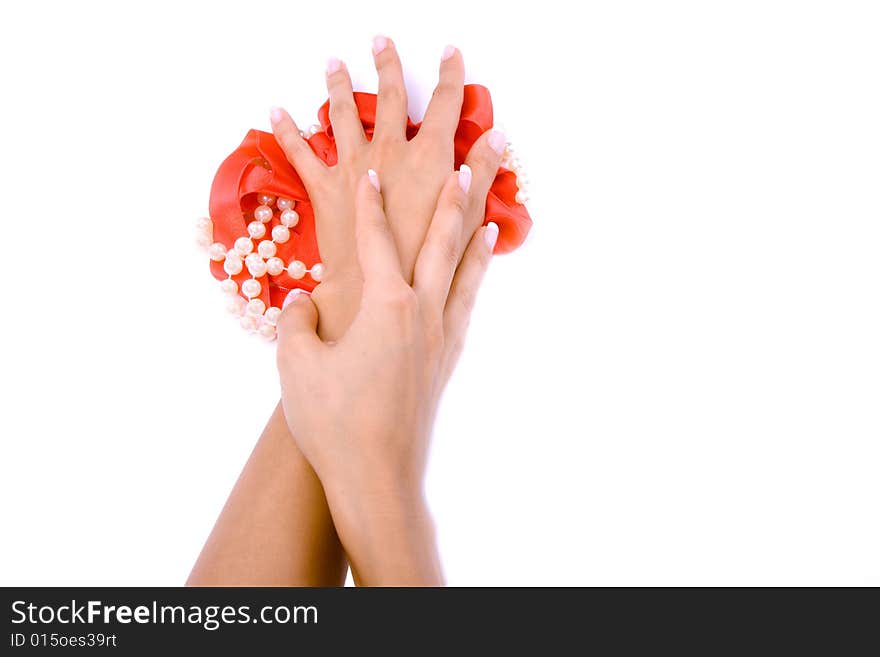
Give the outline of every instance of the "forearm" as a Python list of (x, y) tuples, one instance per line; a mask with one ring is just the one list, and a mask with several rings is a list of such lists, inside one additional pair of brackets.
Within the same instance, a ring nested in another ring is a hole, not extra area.
[[(320, 585), (341, 586), (344, 582), (348, 564), (335, 529), (320, 480), (295, 443), (279, 402), (276, 407), (231, 493), (187, 581), (187, 585)], [(348, 326), (359, 288), (352, 281), (344, 286), (332, 284), (322, 286), (327, 291), (326, 316), (322, 332), (326, 339), (333, 339)]]
[(187, 581), (190, 586), (239, 585), (338, 586), (345, 582), (346, 560), (334, 528), (321, 485), (313, 470), (294, 443), (279, 404), (274, 411), (230, 495)]
[(372, 493), (349, 491), (328, 492), (328, 500), (339, 535), (351, 564), (355, 582), (364, 586), (442, 586), (444, 582), (433, 522), (422, 492), (399, 487)]

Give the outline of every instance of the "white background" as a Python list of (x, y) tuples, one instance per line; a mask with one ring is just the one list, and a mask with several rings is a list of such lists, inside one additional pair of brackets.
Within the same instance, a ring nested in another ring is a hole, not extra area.
[(874, 2), (495, 3), (446, 1), (434, 3), (144, 3), (4, 3), (0, 16), (3, 235), (0, 406), (0, 584), (173, 585), (182, 583), (278, 395), (272, 348), (244, 334), (226, 312), (206, 259), (193, 245), (193, 221), (205, 212), (215, 169), (251, 127), (268, 129), (268, 109), (281, 103), (307, 126), (324, 98), (323, 63), (331, 54), (347, 60), (360, 89), (376, 90), (369, 43), (376, 32), (395, 37), (407, 70), (417, 119), (434, 83), (439, 55), (447, 41), (462, 48), (471, 80), (491, 86), (498, 116), (521, 155), (532, 182), (534, 231), (522, 250), (496, 260), (486, 281), (462, 362), (448, 390), (436, 430), (428, 485), (450, 584), (707, 585), (880, 584), (880, 107), (880, 22)]

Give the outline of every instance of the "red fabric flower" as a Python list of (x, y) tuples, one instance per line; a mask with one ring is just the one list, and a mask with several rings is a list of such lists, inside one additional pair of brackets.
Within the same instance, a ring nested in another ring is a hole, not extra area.
[[(287, 264), (298, 259), (309, 267), (320, 261), (313, 209), (301, 179), (280, 148), (273, 134), (251, 129), (238, 148), (223, 161), (214, 178), (209, 199), (209, 211), (213, 224), (213, 239), (231, 248), (237, 238), (248, 235), (247, 226), (253, 219), (253, 211), (258, 206), (257, 195), (263, 193), (295, 200), (299, 221), (290, 231), (290, 240), (277, 246), (277, 255)], [(522, 244), (532, 224), (526, 208), (514, 200), (517, 192), (516, 173), (500, 167), (487, 197), (484, 224), (493, 221), (500, 227), (495, 253), (507, 253)], [(454, 140), (456, 169), (461, 165), (474, 142), (493, 125), (492, 102), (487, 88), (479, 85), (465, 85), (460, 122)], [(309, 275), (295, 280), (285, 271), (276, 276), (266, 275), (258, 279), (262, 286), (260, 297), (266, 305), (280, 307), (289, 290), (299, 288), (311, 291), (316, 285)], [(336, 147), (330, 123), (329, 100), (319, 109), (318, 117), (321, 130), (309, 138), (308, 143), (319, 158), (332, 167), (337, 161)], [(377, 98), (375, 94), (355, 92), (354, 97), (366, 135), (370, 140), (375, 123)], [(211, 272), (219, 281), (228, 278), (221, 262), (211, 261)], [(421, 126), (407, 119), (407, 136), (410, 140)], [(245, 267), (234, 279), (239, 285), (251, 277)], [(277, 214), (267, 225), (267, 236), (279, 222)]]

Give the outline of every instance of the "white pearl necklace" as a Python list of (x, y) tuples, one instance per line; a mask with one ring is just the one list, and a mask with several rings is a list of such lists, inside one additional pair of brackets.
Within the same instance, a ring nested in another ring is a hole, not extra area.
[[(276, 338), (276, 324), (282, 308), (272, 306), (267, 308), (265, 303), (259, 296), (263, 288), (259, 279), (267, 275), (276, 276), (286, 270), (291, 277), (298, 280), (309, 274), (316, 283), (320, 283), (325, 273), (324, 265), (319, 261), (308, 267), (300, 260), (293, 260), (286, 265), (282, 259), (276, 256), (278, 244), (283, 244), (290, 240), (291, 229), (297, 225), (299, 218), (293, 199), (279, 198), (267, 193), (258, 193), (259, 206), (253, 211), (253, 220), (247, 226), (248, 234), (235, 239), (231, 248), (213, 239), (213, 221), (208, 217), (200, 217), (196, 223), (198, 244), (207, 250), (208, 255), (212, 261), (223, 262), (223, 268), (228, 277), (220, 282), (220, 288), (228, 298), (228, 311), (239, 320), (241, 326), (250, 333), (255, 333), (270, 341)], [(251, 276), (239, 286), (232, 277), (242, 272), (245, 267)], [(267, 228), (276, 216), (273, 204), (278, 209), (278, 222), (269, 232), (268, 239), (261, 239), (267, 236)]]
[(512, 143), (508, 141), (502, 154), (502, 159), (501, 166), (513, 172), (516, 176), (516, 183), (518, 190), (515, 196), (515, 202), (521, 205), (526, 205), (529, 199), (528, 190), (529, 180), (522, 167), (521, 163), (514, 150)]

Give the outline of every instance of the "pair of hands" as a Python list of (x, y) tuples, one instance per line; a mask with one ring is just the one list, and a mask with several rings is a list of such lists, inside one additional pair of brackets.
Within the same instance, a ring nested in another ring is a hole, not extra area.
[(440, 79), (417, 136), (406, 140), (407, 101), (401, 66), (394, 44), (388, 38), (376, 37), (373, 50), (379, 81), (376, 124), (371, 141), (366, 139), (353, 97), (351, 81), (344, 64), (334, 59), (327, 64), (331, 122), (338, 149), (338, 165), (329, 168), (317, 158), (286, 111), (275, 109), (271, 118), (275, 137), (303, 180), (315, 210), (318, 242), (326, 269), (324, 279), (311, 295), (292, 292), (278, 321), (278, 360), (284, 413), (294, 439), (322, 482), (334, 522), (355, 574), (362, 583), (438, 583), (442, 581), (422, 489), (429, 438), (440, 395), (460, 353), (474, 300), (499, 233), (495, 223), (482, 227), (486, 197), (500, 162), (506, 139), (497, 131), (488, 131), (474, 145), (461, 169), (455, 173), (453, 142), (461, 110), (465, 67), (460, 53), (452, 47), (443, 51)]

